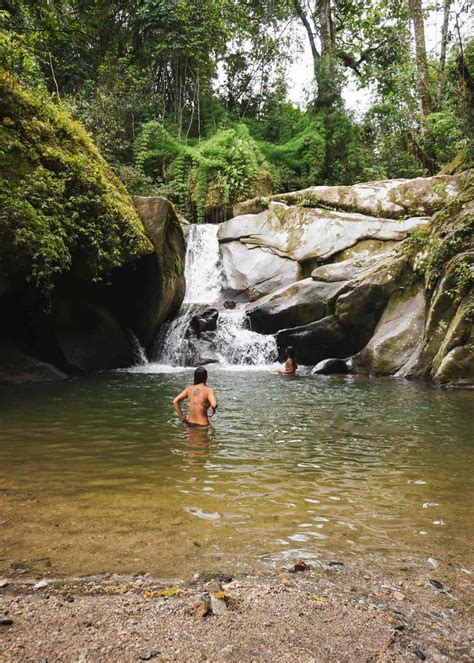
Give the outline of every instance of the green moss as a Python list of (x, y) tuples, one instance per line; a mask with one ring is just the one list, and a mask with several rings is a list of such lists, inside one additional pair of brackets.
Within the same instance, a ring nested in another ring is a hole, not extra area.
[(177, 276), (181, 276), (184, 275), (184, 265), (183, 261), (180, 256), (177, 255), (175, 258), (175, 271)]
[[(462, 176), (459, 188), (460, 192), (456, 199), (433, 216), (431, 223), (427, 226), (416, 230), (403, 244), (403, 248), (416, 272), (425, 276), (428, 291), (432, 291), (436, 283), (442, 275), (446, 273), (448, 266), (457, 255), (474, 249), (474, 215), (472, 203), (474, 196), (474, 171), (470, 170), (465, 172)], [(472, 272), (462, 260), (456, 267), (458, 276), (456, 280), (458, 290), (458, 294), (472, 286)]]
[(0, 69), (0, 116), (3, 120), (0, 135), (0, 159), (2, 164), (0, 182), (0, 258), (4, 275), (11, 279), (25, 279), (51, 286), (55, 275), (70, 270), (85, 279), (97, 280), (106, 272), (153, 250), (128, 193), (95, 147), (86, 131), (59, 106), (55, 104), (42, 92), (27, 90), (9, 73)]

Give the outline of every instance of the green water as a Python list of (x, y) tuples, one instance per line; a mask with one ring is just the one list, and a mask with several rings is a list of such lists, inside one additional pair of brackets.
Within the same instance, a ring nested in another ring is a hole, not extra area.
[(174, 418), (170, 401), (190, 378), (191, 371), (161, 374), (146, 366), (142, 372), (113, 372), (67, 382), (12, 387), (0, 390), (0, 568), (8, 569), (11, 563), (48, 557), (53, 572), (63, 574), (107, 571), (126, 572), (147, 571), (160, 576), (189, 576), (196, 572), (218, 570), (247, 571), (277, 568), (297, 558), (363, 560), (414, 557), (449, 560), (467, 569), (472, 562), (474, 392), (441, 391), (420, 383), (335, 377), (280, 378), (264, 371), (211, 370), (211, 380), (221, 403), (211, 431), (188, 430)]

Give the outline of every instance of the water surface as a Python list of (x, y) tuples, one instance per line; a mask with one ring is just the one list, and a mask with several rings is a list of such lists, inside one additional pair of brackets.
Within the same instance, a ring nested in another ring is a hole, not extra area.
[(48, 557), (56, 573), (123, 572), (148, 571), (160, 576), (189, 576), (196, 572), (226, 569), (235, 572), (277, 568), (295, 559), (401, 559), (408, 556), (448, 560), (465, 568), (472, 564), (473, 468), (474, 392), (438, 390), (421, 383), (344, 377), (310, 377), (280, 378), (267, 371), (209, 369), (221, 404), (211, 431), (188, 430), (173, 416), (171, 400), (191, 378), (191, 370), (160, 372), (149, 366), (133, 371), (112, 372), (66, 382), (11, 387), (0, 390), (0, 568), (21, 561)]

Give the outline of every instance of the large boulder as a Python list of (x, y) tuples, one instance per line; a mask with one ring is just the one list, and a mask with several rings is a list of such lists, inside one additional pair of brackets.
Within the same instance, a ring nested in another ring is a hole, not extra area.
[(285, 357), (285, 350), (289, 345), (295, 348), (297, 362), (306, 365), (313, 365), (327, 358), (345, 358), (357, 352), (370, 339), (370, 331), (360, 329), (352, 333), (340, 323), (334, 315), (330, 315), (315, 322), (302, 326), (279, 331), (276, 337), (279, 356), (281, 360)]
[(135, 289), (134, 299), (130, 301), (131, 308), (128, 324), (147, 347), (152, 343), (162, 323), (177, 312), (184, 298), (185, 288), (184, 268), (186, 248), (182, 227), (174, 207), (170, 201), (162, 197), (133, 197), (134, 202), (144, 226), (146, 232), (154, 247), (153, 261), (149, 260), (148, 274)]
[(419, 283), (405, 291), (397, 292), (391, 296), (370, 340), (364, 349), (353, 358), (353, 369), (360, 373), (383, 374), (397, 374), (401, 376), (408, 374), (416, 360), (421, 347), (423, 336), (425, 309), (424, 287)]
[(300, 277), (300, 268), (296, 261), (280, 256), (264, 248), (254, 247), (250, 248), (235, 240), (221, 245), (221, 249), (224, 277), (224, 287), (228, 297), (238, 296), (249, 301), (253, 301), (285, 285), (295, 282)]
[(265, 297), (261, 298), (247, 309), (247, 314), (251, 322), (251, 328), (257, 332), (269, 334), (285, 328), (301, 326), (325, 317), (332, 310), (331, 305), (336, 298), (346, 287), (345, 283), (333, 283), (317, 282), (310, 278), (307, 278), (275, 291)]
[(278, 201), (293, 205), (312, 207), (330, 207), (336, 209), (357, 212), (365, 215), (401, 219), (411, 215), (431, 215), (455, 199), (461, 188), (459, 177), (455, 175), (438, 175), (432, 177), (424, 178), (385, 180), (356, 184), (349, 186), (314, 186), (299, 191), (273, 195), (269, 198), (258, 198), (243, 202), (234, 207), (234, 215), (245, 213), (259, 213), (267, 207), (270, 201)]
[(315, 282), (316, 287), (334, 287), (333, 298), (328, 300), (330, 312), (323, 318), (302, 326), (282, 330), (277, 335), (277, 345), (282, 356), (286, 346), (291, 345), (295, 347), (298, 360), (304, 364), (314, 364), (326, 358), (343, 358), (358, 352), (368, 343), (390, 297), (398, 290), (406, 272), (410, 272), (406, 256), (395, 252), (389, 259), (384, 259), (362, 275), (350, 282), (326, 284)]
[(218, 238), (224, 249), (227, 242), (239, 242), (249, 249), (258, 246), (278, 256), (302, 263), (311, 260), (325, 263), (334, 256), (364, 240), (401, 241), (416, 229), (428, 223), (429, 218), (419, 216), (397, 220), (317, 208), (308, 208), (297, 206), (287, 206), (281, 203), (271, 203), (266, 211), (256, 215), (246, 215), (232, 219), (219, 227)]

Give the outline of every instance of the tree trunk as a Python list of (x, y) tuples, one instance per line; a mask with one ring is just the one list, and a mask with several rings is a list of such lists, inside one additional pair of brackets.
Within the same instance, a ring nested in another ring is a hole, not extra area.
[(441, 46), (439, 62), (439, 69), (437, 81), (436, 98), (436, 105), (438, 109), (440, 107), (443, 89), (443, 82), (446, 58), (449, 23), (449, 14), (452, 0), (444, 0), (444, 8), (443, 21), (441, 31)]
[[(317, 108), (330, 110), (339, 96), (336, 79), (334, 33), (332, 19), (331, 0), (318, 0), (317, 12), (311, 19), (307, 16), (300, 0), (293, 0), (295, 11), (306, 31), (312, 52), (314, 72), (318, 90), (316, 102)], [(315, 38), (317, 31), (320, 35), (321, 53), (317, 48)], [(313, 20), (318, 22), (318, 26), (311, 25)]]
[(321, 55), (315, 67), (316, 78), (318, 87), (317, 102), (317, 107), (325, 109), (330, 109), (334, 104), (338, 96), (336, 76), (334, 35), (331, 11), (331, 0), (318, 0), (318, 14), (321, 49)]
[(432, 105), (429, 87), (429, 77), (426, 52), (424, 23), (421, 0), (409, 0), (409, 4), (411, 16), (413, 22), (415, 39), (416, 59), (418, 89), (421, 105), (422, 115), (422, 119), (432, 111)]

